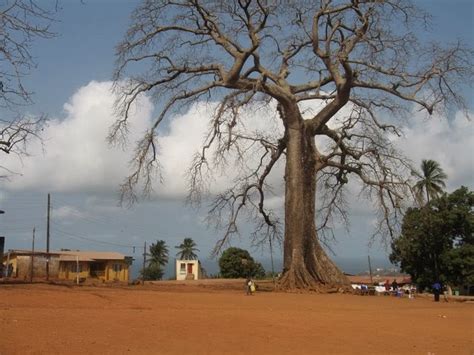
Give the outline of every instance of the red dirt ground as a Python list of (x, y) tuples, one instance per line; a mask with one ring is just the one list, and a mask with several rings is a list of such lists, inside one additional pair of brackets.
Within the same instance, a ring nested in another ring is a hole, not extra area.
[(0, 285), (0, 354), (218, 354), (447, 354), (473, 354), (474, 305), (467, 303), (436, 303), (426, 298), (409, 299), (384, 296), (359, 296), (344, 294), (297, 294), (270, 292), (258, 292), (253, 296), (246, 296), (243, 291), (243, 281), (226, 282), (212, 281), (201, 283), (191, 281), (186, 283), (168, 282), (142, 286), (104, 287), (81, 286), (76, 287), (40, 284), (28, 285)]

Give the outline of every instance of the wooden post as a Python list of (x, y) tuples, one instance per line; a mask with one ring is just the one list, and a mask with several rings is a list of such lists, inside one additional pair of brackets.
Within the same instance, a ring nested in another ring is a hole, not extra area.
[[(6, 272), (7, 268), (3, 269), (3, 260), (4, 254), (5, 238), (4, 236), (0, 236), (0, 278), (1, 278), (5, 275), (6, 277)], [(1, 211), (0, 213), (4, 211)]]
[(32, 246), (31, 263), (30, 281), (31, 282), (33, 282), (34, 274), (34, 261), (35, 243), (35, 226), (33, 229), (32, 242)]
[(50, 195), (48, 192), (48, 196), (47, 215), (47, 224), (46, 253), (46, 279), (48, 282), (49, 278), (49, 267), (50, 257), (49, 253), (50, 249)]
[(78, 286), (79, 284), (79, 258), (76, 254), (76, 282)]
[(7, 267), (6, 276), (9, 277), (10, 277), (9, 272), (9, 267), (10, 255), (10, 251), (8, 251), (7, 256), (7, 261), (6, 265)]
[(145, 277), (146, 260), (146, 240), (144, 244), (143, 260), (142, 277), (142, 285), (144, 285)]
[(371, 284), (373, 284), (373, 280), (372, 273), (371, 265), (370, 254), (368, 257), (369, 272), (370, 276)]

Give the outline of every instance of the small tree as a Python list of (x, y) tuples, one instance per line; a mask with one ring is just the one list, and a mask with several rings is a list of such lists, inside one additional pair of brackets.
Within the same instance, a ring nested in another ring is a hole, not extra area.
[(223, 252), (219, 260), (220, 273), (223, 278), (247, 278), (245, 277), (262, 278), (265, 276), (265, 271), (260, 263), (257, 262), (252, 258), (247, 250), (234, 247), (230, 247)]
[(393, 263), (397, 263), (403, 271), (409, 273), (414, 281), (421, 287), (430, 286), (436, 279), (456, 285), (469, 284), (474, 283), (474, 193), (464, 186), (449, 195), (445, 194), (437, 199), (432, 199), (428, 205), (421, 208), (410, 208), (404, 216), (401, 235), (393, 241), (390, 259)]
[(186, 260), (192, 260), (197, 259), (197, 255), (194, 253), (200, 249), (197, 249), (196, 244), (192, 238), (184, 238), (183, 242), (179, 245), (174, 247), (180, 250), (177, 254), (176, 254), (179, 259)]
[(154, 280), (159, 280), (163, 279), (164, 271), (161, 266), (154, 264), (148, 264), (145, 269), (141, 271), (142, 278), (147, 281)]
[(158, 242), (152, 244), (149, 248), (149, 254), (146, 255), (150, 257), (147, 259), (147, 265), (142, 272), (142, 277), (146, 280), (158, 280), (162, 279), (164, 272), (164, 267), (168, 262), (168, 255), (169, 251), (165, 241), (161, 240), (156, 241)]

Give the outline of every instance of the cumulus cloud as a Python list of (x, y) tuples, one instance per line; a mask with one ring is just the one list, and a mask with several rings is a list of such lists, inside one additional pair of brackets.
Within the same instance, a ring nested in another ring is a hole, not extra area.
[(413, 113), (413, 119), (408, 122), (409, 125), (405, 128), (405, 136), (395, 141), (395, 143), (404, 154), (411, 159), (416, 167), (420, 166), (422, 159), (431, 159), (438, 162), (448, 176), (447, 185), (448, 190), (452, 190), (464, 185), (474, 189), (474, 161), (472, 153), (474, 150), (474, 125), (471, 119), (472, 113), (469, 119), (463, 113), (457, 112), (451, 120), (435, 115), (427, 120), (418, 113)]
[[(119, 184), (128, 171), (128, 163), (130, 155), (117, 148), (110, 147), (106, 140), (109, 128), (115, 119), (113, 106), (114, 98), (111, 92), (111, 82), (92, 82), (79, 89), (64, 106), (65, 118), (52, 118), (42, 134), (44, 147), (37, 142), (31, 142), (28, 148), (30, 156), (24, 158), (20, 161), (17, 157), (9, 157), (2, 163), (12, 170), (21, 173), (21, 176), (16, 176), (8, 182), (5, 187), (12, 190), (28, 190), (45, 189), (51, 191), (67, 192), (74, 191), (102, 191), (107, 192), (116, 191)], [(134, 111), (130, 120), (130, 138), (132, 142), (148, 127), (153, 106), (147, 98), (142, 98)]]
[(78, 210), (76, 207), (70, 206), (62, 206), (58, 208), (53, 208), (51, 213), (54, 217), (62, 220), (79, 219), (86, 217), (87, 217), (87, 214)]
[[(174, 117), (171, 122), (168, 131), (159, 135), (159, 143), (160, 147), (159, 158), (164, 184), (156, 187), (156, 192), (161, 196), (171, 197), (175, 196), (184, 197), (187, 192), (187, 172), (196, 153), (200, 153), (209, 129), (210, 119), (214, 114), (217, 107), (217, 103), (196, 103), (184, 114)], [(239, 133), (253, 136), (265, 137), (274, 141), (282, 135), (283, 127), (274, 116), (275, 108), (273, 104), (267, 107), (254, 106), (242, 111), (239, 121), (233, 129), (234, 135)], [(218, 193), (229, 187), (236, 175), (244, 169), (250, 171), (259, 163), (260, 155), (256, 151), (261, 148), (258, 144), (243, 141), (239, 145), (241, 152), (245, 152), (246, 159), (245, 164), (238, 164), (236, 151), (231, 149), (227, 154), (227, 160), (225, 164), (214, 167), (210, 181), (209, 189), (211, 193)], [(280, 167), (277, 174), (272, 174), (268, 180), (275, 185), (283, 181), (282, 169)], [(207, 155), (211, 168), (213, 167), (213, 156), (215, 150), (213, 145)]]
[[(106, 140), (110, 127), (116, 118), (113, 107), (115, 99), (110, 82), (92, 82), (78, 90), (64, 106), (65, 118), (52, 118), (42, 134), (44, 148), (37, 141), (29, 145), (30, 156), (24, 158), (20, 161), (13, 156), (3, 163), (12, 170), (21, 173), (3, 184), (7, 190), (44, 190), (52, 192), (87, 192), (96, 194), (117, 192), (120, 184), (131, 171), (129, 163), (135, 148), (134, 143), (140, 139), (144, 131), (149, 128), (152, 117), (153, 106), (148, 97), (142, 97), (129, 118), (128, 146), (123, 150), (109, 145)], [(164, 183), (160, 184), (158, 180), (154, 184), (155, 197), (182, 198), (187, 194), (186, 174), (194, 156), (200, 149), (209, 127), (209, 118), (213, 115), (217, 103), (195, 103), (186, 113), (173, 117), (168, 123), (165, 129), (159, 132), (159, 147), (158, 158)], [(282, 130), (266, 110), (251, 109), (245, 112), (237, 129), (261, 132), (271, 127), (273, 132)], [(211, 185), (213, 192), (221, 191), (227, 187), (232, 180), (236, 166), (230, 165), (214, 174)], [(256, 115), (260, 115), (259, 120), (254, 119)], [(254, 163), (259, 159), (255, 155)]]
[[(53, 118), (43, 132), (44, 148), (34, 143), (29, 148), (32, 155), (23, 159), (21, 166), (15, 157), (7, 158), (5, 165), (23, 174), (6, 183), (5, 187), (11, 190), (44, 190), (65, 192), (92, 191), (97, 195), (103, 192), (116, 192), (119, 185), (130, 172), (129, 162), (134, 143), (149, 126), (154, 107), (147, 97), (141, 98), (130, 119), (129, 147), (124, 151), (109, 146), (105, 139), (115, 118), (113, 107), (114, 100), (110, 82), (92, 82), (78, 90), (64, 106), (66, 116), (61, 119)], [(474, 174), (474, 166), (470, 151), (474, 151), (473, 124), (459, 113), (451, 121), (441, 117), (423, 120), (415, 112), (405, 131), (405, 136), (396, 140), (395, 144), (417, 165), (425, 158), (437, 160), (449, 175), (449, 186), (470, 185)], [(159, 159), (165, 184), (156, 182), (154, 186), (157, 197), (182, 198), (186, 193), (186, 174), (195, 153), (199, 151), (209, 127), (209, 120), (216, 107), (216, 103), (195, 103), (186, 113), (173, 117), (168, 123), (167, 129), (159, 133)], [(253, 107), (243, 113), (236, 130), (257, 132), (262, 135), (281, 135), (283, 127), (274, 114), (274, 106), (265, 108)], [(228, 167), (215, 173), (211, 186), (213, 192), (225, 189), (235, 176), (236, 167), (230, 158)], [(283, 202), (283, 167), (282, 163), (270, 177), (270, 183), (274, 185), (275, 196), (269, 202), (274, 209)], [(305, 104), (304, 111), (310, 115), (319, 109), (318, 104), (311, 105)], [(248, 169), (258, 162), (259, 155), (255, 155), (246, 165)], [(349, 107), (342, 115), (349, 113)]]

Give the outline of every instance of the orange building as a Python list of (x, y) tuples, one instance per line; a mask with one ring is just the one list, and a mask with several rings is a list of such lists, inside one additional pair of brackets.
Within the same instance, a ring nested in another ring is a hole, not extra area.
[(8, 277), (20, 279), (27, 279), (31, 277), (33, 268), (33, 278), (42, 278), (46, 276), (46, 264), (49, 264), (49, 277), (52, 279), (85, 281), (85, 280), (116, 281), (128, 282), (130, 275), (130, 269), (133, 259), (117, 252), (81, 251), (66, 250), (54, 251), (47, 253), (43, 251), (34, 252), (23, 250), (10, 250), (4, 255), (3, 260), (4, 267), (9, 270)]

